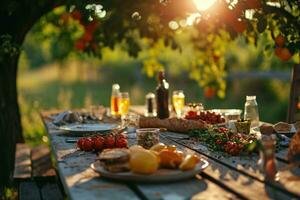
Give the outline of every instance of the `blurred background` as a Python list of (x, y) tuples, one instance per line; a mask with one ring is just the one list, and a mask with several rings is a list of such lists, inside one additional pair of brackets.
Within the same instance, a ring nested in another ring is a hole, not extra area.
[[(203, 88), (190, 76), (197, 76), (199, 72), (191, 73), (186, 70), (191, 60), (197, 59), (197, 54), (186, 39), (187, 33), (178, 34), (178, 38), (184, 45), (181, 51), (166, 47), (162, 44), (149, 50), (142, 50), (136, 58), (129, 56), (122, 46), (123, 44), (116, 45), (114, 49), (106, 48), (102, 49), (102, 59), (70, 51), (63, 33), (57, 34), (58, 30), (46, 18), (42, 18), (28, 34), (24, 43), (19, 65), (18, 78), (19, 100), (21, 110), (23, 130), (26, 141), (32, 144), (40, 143), (41, 140), (47, 142), (43, 125), (40, 119), (39, 111), (49, 109), (62, 109), (66, 110), (74, 108), (88, 107), (92, 105), (100, 105), (109, 106), (112, 83), (119, 83), (122, 91), (129, 91), (132, 104), (145, 104), (145, 93), (154, 92), (157, 84), (156, 75), (151, 69), (157, 65), (156, 60), (165, 68), (171, 91), (180, 89), (185, 91), (186, 102), (202, 102), (206, 108), (236, 108), (243, 109), (246, 95), (256, 95), (259, 108), (260, 117), (261, 121), (273, 122), (284, 121), (286, 117), (288, 104), (292, 62), (282, 62), (272, 53), (265, 51), (267, 36), (262, 34), (258, 41), (257, 46), (247, 44), (242, 37), (226, 46), (225, 61), (226, 75), (226, 86), (224, 98), (215, 97), (207, 98)], [(155, 60), (145, 61), (149, 54), (155, 54)]]

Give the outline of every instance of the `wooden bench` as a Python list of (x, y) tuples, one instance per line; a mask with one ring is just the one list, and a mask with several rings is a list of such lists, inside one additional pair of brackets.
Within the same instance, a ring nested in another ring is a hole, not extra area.
[(59, 183), (57, 181), (56, 177), (56, 173), (52, 165), (50, 153), (48, 146), (44, 145), (40, 145), (34, 148), (30, 148), (27, 144), (16, 144), (16, 153), (15, 164), (14, 179), (16, 184), (18, 188), (18, 198), (21, 200), (48, 200), (52, 199), (63, 200), (63, 194), (60, 189)]

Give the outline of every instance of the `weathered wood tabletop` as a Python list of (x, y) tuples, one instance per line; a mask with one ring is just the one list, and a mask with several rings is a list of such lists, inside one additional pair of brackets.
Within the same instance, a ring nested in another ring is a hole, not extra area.
[[(289, 164), (285, 157), (286, 153), (286, 149), (279, 152), (276, 155), (280, 172), (280, 180), (277, 182), (266, 182), (263, 176), (258, 169), (257, 163), (258, 159), (258, 155), (246, 156), (237, 156), (233, 157), (225, 154), (210, 151), (206, 146), (186, 139), (179, 139), (182, 134), (169, 132), (161, 133), (160, 138), (161, 142), (168, 144), (174, 144), (180, 149), (184, 151), (194, 151), (207, 160), (211, 165), (193, 179), (170, 183), (152, 184), (137, 184), (117, 182), (106, 179), (102, 177), (91, 169), (90, 164), (96, 160), (96, 154), (92, 152), (84, 152), (77, 150), (75, 144), (65, 142), (66, 136), (59, 130), (55, 128), (47, 116), (48, 112), (42, 112), (42, 118), (47, 129), (53, 154), (55, 158), (58, 173), (65, 191), (69, 198), (74, 200), (113, 199), (115, 200), (120, 199), (124, 200), (129, 199), (168, 199), (173, 200), (196, 199), (296, 199), (300, 199), (300, 168), (294, 168), (291, 172), (288, 168)], [(129, 145), (135, 144), (135, 139), (129, 139)]]

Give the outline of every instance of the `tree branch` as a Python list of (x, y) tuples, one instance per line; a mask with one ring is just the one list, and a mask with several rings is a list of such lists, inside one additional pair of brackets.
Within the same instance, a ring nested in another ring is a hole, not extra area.
[(263, 9), (264, 13), (269, 14), (275, 14), (280, 15), (288, 19), (296, 28), (299, 34), (300, 30), (300, 24), (297, 18), (289, 12), (282, 8), (268, 5), (263, 5)]

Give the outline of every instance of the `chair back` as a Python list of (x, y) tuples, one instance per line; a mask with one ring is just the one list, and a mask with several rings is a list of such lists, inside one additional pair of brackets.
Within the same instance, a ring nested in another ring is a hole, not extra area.
[(300, 121), (300, 64), (295, 64), (293, 67), (291, 78), (291, 82), (290, 97), (289, 101), (288, 114), (287, 119), (288, 123), (293, 123), (296, 121)]

